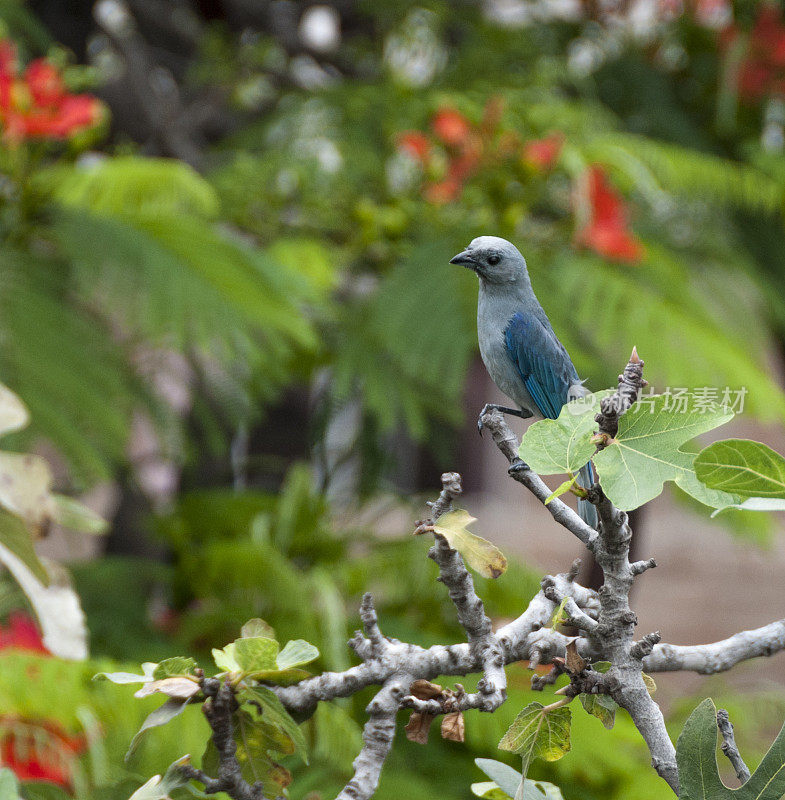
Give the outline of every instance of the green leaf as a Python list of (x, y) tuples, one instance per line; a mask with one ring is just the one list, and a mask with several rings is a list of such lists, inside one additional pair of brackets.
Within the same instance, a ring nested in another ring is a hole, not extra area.
[(502, 762), (493, 759), (477, 758), (475, 761), (476, 766), (490, 778), (504, 792), (511, 797), (514, 797), (522, 777), (520, 773), (512, 767)]
[(729, 421), (734, 414), (722, 410), (719, 406), (691, 403), (689, 396), (684, 410), (668, 395), (657, 395), (637, 403), (620, 418), (618, 434), (612, 443), (594, 457), (603, 490), (614, 505), (626, 511), (636, 508), (656, 497), (662, 492), (665, 481), (673, 480), (686, 492), (703, 504), (716, 508), (731, 505), (737, 501), (733, 495), (708, 488), (697, 479), (693, 467), (694, 455), (679, 449), (689, 440)]
[(253, 704), (269, 723), (276, 727), (292, 740), (294, 747), (294, 754), (299, 755), (306, 764), (308, 763), (308, 756), (306, 740), (301, 728), (292, 718), (272, 690), (262, 686), (243, 688), (240, 697), (243, 702)]
[(695, 457), (694, 466), (698, 479), (709, 487), (745, 497), (761, 497), (785, 499), (785, 457), (764, 444), (756, 441), (737, 439), (728, 439), (709, 445)]
[(19, 791), (19, 783), (17, 778), (13, 771), (7, 768), (2, 768), (0, 771), (0, 800), (22, 800)]
[(169, 722), (183, 712), (188, 704), (189, 700), (173, 699), (169, 699), (162, 705), (147, 716), (139, 730), (134, 737), (125, 756), (126, 762), (130, 759), (136, 750), (143, 734), (151, 728), (161, 726)]
[(55, 199), (64, 205), (104, 214), (122, 214), (131, 210), (147, 214), (182, 214), (194, 217), (213, 216), (217, 210), (218, 202), (214, 191), (208, 182), (187, 164), (173, 159), (149, 158), (138, 156), (114, 156), (89, 167), (65, 168), (46, 171), (46, 176), (55, 186)]
[(468, 531), (467, 526), (476, 521), (467, 511), (460, 509), (444, 514), (438, 518), (433, 527), (434, 532), (444, 537), (452, 548), (458, 551), (465, 560), (467, 564), (485, 578), (495, 578), (503, 574), (507, 567), (507, 560), (500, 550), (489, 541)]
[(235, 651), (235, 643), (231, 643), (222, 649), (213, 648), (212, 653), (214, 660), (218, 669), (227, 672), (237, 672), (242, 671), (237, 661)]
[(160, 680), (165, 678), (186, 675), (193, 676), (197, 667), (197, 663), (193, 658), (187, 657), (173, 657), (164, 660), (159, 663), (154, 670), (152, 676), (154, 680)]
[(90, 534), (101, 534), (107, 532), (108, 524), (102, 517), (80, 502), (68, 496), (52, 493), (51, 498), (53, 505), (53, 518), (62, 526), (72, 530)]
[(512, 800), (512, 796), (505, 792), (493, 781), (475, 783), (471, 784), (471, 791), (475, 796), (489, 800)]
[(266, 670), (277, 670), (276, 660), (279, 650), (279, 645), (275, 640), (264, 637), (238, 638), (234, 643), (234, 657), (241, 670), (248, 673)]
[(577, 475), (574, 475), (557, 487), (546, 499), (544, 504), (548, 505), (553, 499), (557, 498), (571, 490), (577, 480)]
[[(30, 532), (22, 520), (18, 517), (0, 509), (0, 545), (4, 546), (12, 554), (17, 557), (44, 586), (50, 586), (50, 576), (36, 554)], [(2, 554), (0, 554), (0, 561), (2, 561)]]
[(0, 384), (0, 435), (23, 429), (29, 422), (29, 413), (25, 405), (12, 391), (2, 384)]
[(237, 743), (236, 756), (244, 778), (250, 783), (259, 782), (263, 784), (265, 796), (281, 796), (291, 781), (291, 775), (288, 770), (274, 761), (270, 752), (288, 755), (294, 752), (293, 747), (289, 747), (290, 740), (286, 737), (281, 737), (279, 730), (265, 722), (262, 717), (257, 717), (241, 708), (234, 716), (235, 739)]
[(541, 758), (547, 761), (559, 760), (570, 748), (570, 732), (571, 712), (567, 706), (546, 710), (539, 702), (533, 702), (524, 708), (517, 716), (499, 744), (500, 749), (519, 754), (522, 758), (522, 774), (525, 776), (531, 761), (536, 758)]
[(310, 663), (319, 657), (319, 650), (313, 645), (302, 639), (289, 641), (278, 655), (276, 661), (278, 669), (284, 670)]
[(585, 710), (590, 714), (598, 718), (607, 729), (612, 729), (615, 721), (615, 713), (618, 708), (618, 704), (613, 699), (607, 695), (601, 694), (586, 694), (584, 693), (579, 695), (580, 702)]
[(725, 786), (720, 779), (716, 757), (717, 734), (716, 709), (711, 699), (705, 699), (690, 715), (678, 739), (676, 750), (682, 800), (766, 800), (779, 800), (785, 792), (785, 725), (780, 731), (772, 746), (748, 781), (739, 789), (731, 789)]
[(280, 670), (276, 669), (272, 670), (259, 670), (248, 674), (248, 677), (257, 680), (284, 686), (293, 685), (311, 676), (310, 672), (301, 669), (293, 668), (294, 669)]
[(255, 638), (262, 637), (272, 639), (276, 639), (275, 630), (266, 622), (259, 618), (254, 618), (249, 620), (242, 626), (241, 633), (241, 638)]
[(563, 624), (567, 621), (567, 617), (564, 611), (569, 598), (563, 598), (558, 607), (554, 612), (551, 619), (551, 629), (555, 631), (558, 626)]
[(190, 781), (182, 774), (181, 767), (190, 765), (190, 757), (186, 755), (177, 760), (169, 767), (164, 775), (156, 775), (130, 796), (129, 800), (166, 800), (171, 791), (186, 785)]
[(729, 509), (733, 509), (745, 511), (756, 511), (760, 512), (773, 511), (785, 511), (785, 499), (775, 498), (768, 498), (750, 497), (739, 503), (734, 504), (715, 510), (712, 514), (713, 517), (720, 513)]
[(598, 410), (601, 399), (612, 394), (612, 390), (604, 390), (568, 403), (562, 409), (558, 419), (545, 419), (530, 425), (522, 439), (519, 451), (521, 457), (536, 473), (545, 475), (577, 472), (595, 453), (596, 445), (590, 440), (597, 426), (594, 417)]

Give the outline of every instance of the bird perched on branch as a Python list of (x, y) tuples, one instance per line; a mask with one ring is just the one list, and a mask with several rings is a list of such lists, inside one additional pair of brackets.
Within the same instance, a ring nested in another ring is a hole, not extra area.
[[(476, 272), (480, 283), (478, 303), (478, 338), (481, 357), (495, 385), (519, 407), (509, 408), (488, 403), (480, 416), (478, 427), (482, 434), (482, 415), (492, 408), (523, 418), (557, 418), (565, 402), (588, 395), (566, 350), (557, 337), (532, 288), (525, 259), (516, 247), (507, 240), (492, 236), (481, 236), (473, 240), (468, 248), (451, 259), (450, 263), (464, 266)], [(579, 500), (579, 514), (589, 524), (597, 528), (597, 510), (587, 500)], [(579, 470), (578, 485), (587, 489), (595, 483), (594, 469), (590, 461)]]

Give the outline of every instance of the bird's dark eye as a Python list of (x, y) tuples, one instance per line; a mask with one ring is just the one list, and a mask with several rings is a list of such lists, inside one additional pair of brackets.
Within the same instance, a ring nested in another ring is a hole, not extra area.
[(500, 262), (501, 258), (499, 255), (493, 254), (495, 255), (490, 255), (488, 258), (488, 263), (491, 265), (496, 265)]

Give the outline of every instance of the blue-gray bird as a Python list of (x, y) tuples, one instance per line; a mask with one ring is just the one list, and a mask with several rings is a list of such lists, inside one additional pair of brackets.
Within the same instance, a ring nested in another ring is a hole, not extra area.
[[(571, 400), (588, 394), (566, 350), (557, 337), (532, 288), (525, 259), (516, 247), (507, 240), (492, 236), (481, 236), (473, 240), (468, 248), (451, 259), (450, 263), (465, 266), (475, 271), (479, 278), (478, 315), (477, 319), (479, 347), (483, 362), (496, 386), (517, 405), (518, 409), (493, 406), (503, 412), (526, 418), (557, 418), (564, 404)], [(595, 506), (584, 500), (579, 500), (579, 514), (592, 527), (597, 527), (597, 512)], [(584, 489), (596, 483), (593, 467), (589, 461), (579, 472), (578, 483)], [(482, 433), (481, 420), (478, 424)]]

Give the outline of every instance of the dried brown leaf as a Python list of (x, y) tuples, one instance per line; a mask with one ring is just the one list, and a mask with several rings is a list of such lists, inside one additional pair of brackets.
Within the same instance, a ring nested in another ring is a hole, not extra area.
[(445, 715), (442, 721), (441, 728), (442, 738), (452, 741), (464, 742), (465, 729), (464, 718), (462, 712), (458, 711)]
[(405, 729), (407, 739), (415, 743), (426, 744), (427, 742), (430, 729), (432, 723), (435, 718), (433, 715), (423, 714), (413, 711)]
[(415, 697), (421, 700), (426, 700), (435, 698), (442, 694), (443, 690), (441, 686), (428, 681), (424, 679), (417, 679), (410, 686), (410, 693)]
[(566, 647), (566, 652), (565, 665), (569, 673), (576, 675), (581, 673), (587, 667), (588, 662), (579, 655), (577, 651), (577, 640), (573, 639)]

